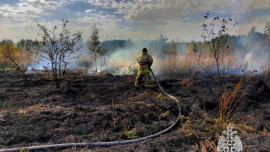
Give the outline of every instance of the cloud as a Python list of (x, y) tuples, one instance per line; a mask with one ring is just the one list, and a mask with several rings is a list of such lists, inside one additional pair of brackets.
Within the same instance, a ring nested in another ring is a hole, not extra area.
[(51, 10), (55, 10), (60, 7), (67, 3), (67, 1), (55, 0), (23, 0), (20, 2), (27, 2), (31, 5), (35, 6), (39, 8)]
[[(183, 41), (200, 40), (202, 19), (203, 16), (207, 11), (214, 15), (227, 16), (237, 19), (240, 24), (230, 33), (235, 34), (244, 34), (248, 32), (251, 27), (255, 25), (258, 31), (262, 31), (269, 17), (270, 5), (270, 0), (203, 0), (117, 0), (18, 0), (17, 3), (4, 4), (0, 5), (0, 15), (1, 27), (6, 30), (15, 30), (13, 31), (7, 31), (1, 30), (9, 37), (14, 36), (14, 39), (18, 39), (18, 34), (22, 38), (28, 35), (19, 32), (34, 33), (29, 26), (36, 26), (34, 22), (38, 21), (44, 23), (49, 26), (57, 23), (62, 19), (70, 19), (73, 31), (85, 31), (85, 39), (89, 33), (87, 29), (94, 20), (98, 25), (104, 38), (102, 39), (125, 39), (130, 38), (134, 40), (149, 40), (158, 39), (160, 32), (172, 40)], [(18, 33), (16, 38), (15, 33)], [(0, 35), (4, 39), (3, 35)]]
[(95, 6), (106, 8), (115, 9), (118, 13), (122, 13), (127, 20), (135, 23), (150, 24), (157, 22), (166, 22), (173, 19), (205, 12), (210, 10), (214, 12), (234, 14), (238, 14), (247, 13), (253, 10), (266, 9), (270, 9), (270, 0), (262, 0), (258, 1), (254, 0), (226, 0), (228, 1), (220, 0), (198, 0), (194, 1), (188, 0), (132, 0), (134, 1), (122, 0), (118, 1), (114, 0), (88, 0), (88, 4), (89, 3)]
[(91, 13), (95, 11), (96, 10), (90, 9), (88, 9), (83, 12), (87, 13)]
[(244, 23), (240, 24), (234, 28), (231, 32), (231, 34), (236, 34), (234, 35), (242, 34), (240, 35), (247, 34), (249, 31), (250, 33), (251, 28), (254, 26), (256, 27), (256, 31), (263, 33), (267, 22), (270, 21), (270, 17), (266, 15), (264, 16), (256, 17), (250, 16), (246, 16), (244, 17), (246, 21)]
[[(267, 18), (263, 15), (252, 19), (245, 15), (255, 10), (270, 9), (270, 1), (266, 0), (257, 1), (253, 0), (203, 0), (199, 1), (181, 0), (135, 0), (131, 1), (123, 0), (119, 1), (113, 0), (88, 0), (88, 3), (100, 7), (114, 9), (116, 13), (122, 14), (124, 19), (128, 22), (130, 22), (136, 26), (136, 32), (129, 27), (117, 29), (117, 26), (107, 25), (107, 28), (117, 32), (125, 37), (132, 36), (135, 40), (146, 39), (153, 39), (158, 38), (160, 32), (172, 39), (189, 41), (190, 40), (201, 40), (201, 30), (202, 18), (205, 13), (210, 11), (216, 14), (227, 15), (244, 22), (236, 27), (232, 32), (234, 34), (243, 34), (248, 32), (252, 26), (256, 26), (259, 32), (262, 30), (267, 21), (259, 18)], [(201, 16), (201, 18), (191, 19), (195, 16)], [(190, 20), (186, 24), (184, 20)]]
[(61, 1), (43, 0), (20, 0), (18, 3), (12, 6), (8, 4), (4, 4), (0, 5), (0, 14), (4, 17), (6, 22), (13, 23), (17, 23), (34, 22), (34, 21), (42, 16), (48, 15), (50, 14), (50, 10), (55, 10), (65, 4), (65, 2)]
[(26, 23), (14, 24), (2, 23), (0, 26), (1, 32), (0, 39), (10, 39), (16, 42), (23, 38), (26, 39), (35, 39), (39, 38), (37, 36), (38, 31), (37, 27), (35, 23)]

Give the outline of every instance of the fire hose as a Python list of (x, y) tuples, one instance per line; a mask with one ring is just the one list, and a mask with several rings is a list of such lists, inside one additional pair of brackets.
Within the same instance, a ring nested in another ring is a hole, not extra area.
[(151, 74), (152, 74), (155, 81), (159, 88), (164, 94), (172, 99), (177, 103), (179, 112), (178, 115), (177, 119), (168, 127), (165, 129), (157, 133), (147, 136), (135, 139), (119, 141), (102, 142), (84, 143), (74, 143), (56, 144), (46, 145), (36, 146), (24, 147), (16, 148), (4, 149), (0, 149), (0, 152), (14, 152), (22, 150), (29, 150), (27, 151), (36, 150), (52, 149), (63, 148), (68, 148), (76, 146), (77, 147), (96, 146), (111, 146), (118, 145), (129, 144), (144, 141), (144, 140), (157, 137), (167, 132), (175, 126), (179, 122), (179, 118), (181, 115), (181, 108), (180, 101), (175, 97), (167, 93), (166, 93), (157, 80), (151, 68), (150, 67)]

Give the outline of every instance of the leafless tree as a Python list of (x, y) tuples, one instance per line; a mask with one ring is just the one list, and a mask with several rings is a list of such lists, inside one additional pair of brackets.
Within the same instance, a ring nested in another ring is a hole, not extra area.
[(107, 59), (108, 55), (107, 52), (108, 54), (107, 50), (108, 51), (107, 47), (105, 43), (102, 43), (99, 48), (98, 51), (99, 58), (100, 62), (100, 70), (102, 70), (102, 69), (106, 64)]
[(100, 70), (104, 67), (106, 63), (107, 51), (108, 50), (105, 43), (100, 42), (99, 30), (98, 29), (95, 22), (93, 22), (91, 26), (91, 30), (90, 43), (88, 49), (89, 49), (89, 53), (91, 56), (92, 54), (94, 58), (95, 70), (97, 73), (97, 69), (98, 65), (97, 61), (99, 58), (100, 64)]
[(88, 50), (89, 48), (89, 53), (92, 54), (93, 52), (94, 56), (95, 70), (97, 73), (97, 63), (98, 53), (100, 50), (100, 45), (99, 34), (99, 30), (97, 28), (95, 23), (94, 22), (91, 26), (91, 33), (90, 40), (90, 44)]
[(69, 60), (73, 58), (76, 58), (75, 52), (79, 51), (81, 47), (79, 43), (81, 39), (81, 33), (76, 33), (71, 35), (69, 30), (67, 29), (67, 25), (68, 21), (66, 20), (62, 20), (62, 27), (59, 36), (57, 36), (56, 31), (58, 27), (56, 26), (55, 25), (51, 32), (45, 25), (42, 25), (38, 23), (37, 24), (38, 28), (42, 31), (40, 35), (42, 39), (43, 48), (39, 51), (37, 51), (37, 55), (41, 58), (50, 63), (56, 87), (58, 88), (61, 84), (63, 77), (65, 73), (65, 69)]
[[(209, 17), (210, 14), (207, 13), (204, 17), (203, 23), (202, 25), (203, 31), (202, 35), (201, 35), (205, 42), (207, 43), (210, 50), (211, 57), (214, 59), (218, 74), (218, 86), (220, 98), (221, 98), (222, 94), (221, 89), (221, 76), (220, 69), (222, 62), (224, 58), (224, 54), (226, 50), (229, 46), (227, 46), (224, 42), (225, 40), (232, 28), (238, 24), (237, 21), (233, 22), (233, 19), (229, 18), (222, 18), (218, 17), (210, 18)], [(223, 121), (223, 113), (221, 113), (220, 116)], [(220, 105), (223, 105), (222, 100), (221, 101)], [(222, 112), (225, 110), (221, 109), (220, 110)], [(220, 108), (223, 108), (223, 106), (220, 106)]]
[(205, 43), (199, 44), (194, 43), (193, 45), (192, 43), (192, 46), (193, 54), (192, 54), (196, 62), (199, 66), (204, 72), (204, 73), (208, 75), (208, 77), (213, 79), (213, 73), (212, 69), (213, 61), (210, 57), (209, 59), (209, 53), (206, 47), (207, 45), (206, 43), (210, 43), (208, 42)]
[(171, 41), (168, 48), (167, 53), (167, 54), (169, 58), (169, 75), (170, 79), (175, 79), (176, 73), (176, 65), (175, 65), (177, 61), (176, 60), (176, 56), (177, 52), (176, 43), (173, 41)]

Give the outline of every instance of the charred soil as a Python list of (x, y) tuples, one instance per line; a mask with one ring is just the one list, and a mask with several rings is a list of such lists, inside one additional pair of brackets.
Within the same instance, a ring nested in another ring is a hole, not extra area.
[[(175, 119), (180, 119), (180, 123), (168, 133), (156, 138), (133, 144), (108, 147), (94, 147), (48, 150), (45, 151), (93, 151), (97, 152), (112, 151), (201, 151), (205, 149), (212, 152), (226, 123), (221, 123), (218, 118), (219, 102), (219, 94), (217, 86), (217, 80), (213, 80), (208, 78), (181, 78), (174, 80), (161, 80), (160, 83), (168, 93), (176, 97), (180, 100), (182, 107), (182, 116), (177, 118), (178, 114), (177, 104), (172, 100), (161, 93), (157, 86), (150, 89), (142, 87), (134, 88), (134, 82), (135, 76), (126, 76), (100, 75), (85, 76), (78, 78), (71, 78), (64, 82), (60, 88), (56, 89), (52, 80), (41, 76), (29, 75), (27, 83), (25, 84), (22, 77), (16, 77), (7, 72), (1, 71), (0, 76), (0, 148), (21, 147), (47, 144), (51, 144), (75, 142), (87, 142), (108, 141), (133, 139), (149, 135), (160, 131), (170, 125)], [(268, 151), (270, 146), (270, 136), (269, 132), (270, 128), (270, 92), (268, 86), (261, 80), (257, 78), (229, 77), (222, 78), (224, 92), (232, 92), (241, 79), (244, 79), (243, 86), (235, 97), (240, 100), (235, 105), (242, 108), (236, 108), (232, 110), (232, 119), (229, 120), (237, 131), (242, 140), (244, 151)]]

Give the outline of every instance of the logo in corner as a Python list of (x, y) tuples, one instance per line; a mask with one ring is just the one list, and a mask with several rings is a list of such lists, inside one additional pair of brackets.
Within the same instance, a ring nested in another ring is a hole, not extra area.
[(242, 143), (239, 136), (237, 135), (237, 131), (233, 131), (233, 127), (230, 125), (226, 126), (227, 130), (222, 131), (222, 135), (219, 138), (217, 149), (218, 152), (242, 152)]

